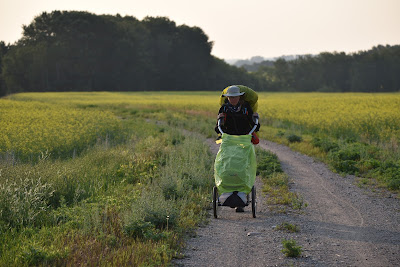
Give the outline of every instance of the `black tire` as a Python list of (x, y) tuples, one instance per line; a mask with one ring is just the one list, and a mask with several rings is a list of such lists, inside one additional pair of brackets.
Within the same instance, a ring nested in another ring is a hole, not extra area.
[(218, 202), (218, 190), (216, 186), (214, 186), (213, 189), (213, 208), (214, 218), (218, 218), (217, 214)]
[(256, 203), (257, 205), (256, 200), (256, 189), (253, 185), (251, 193), (253, 195), (251, 196), (252, 200), (251, 198), (252, 214), (253, 218), (256, 218)]

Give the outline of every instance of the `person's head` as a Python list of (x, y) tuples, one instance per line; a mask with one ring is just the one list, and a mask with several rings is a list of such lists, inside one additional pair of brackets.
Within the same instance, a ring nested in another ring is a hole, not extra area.
[(240, 88), (236, 86), (230, 86), (229, 88), (228, 86), (227, 93), (222, 95), (226, 97), (227, 97), (230, 104), (234, 105), (235, 106), (239, 103), (240, 99), (241, 96), (245, 94), (244, 92), (240, 92)]

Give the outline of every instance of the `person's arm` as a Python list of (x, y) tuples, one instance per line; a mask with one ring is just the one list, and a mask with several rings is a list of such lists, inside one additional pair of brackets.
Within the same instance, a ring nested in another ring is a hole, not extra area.
[(258, 121), (258, 125), (255, 130), (255, 132), (258, 132), (260, 128), (260, 124), (259, 115), (258, 113), (253, 113), (252, 117), (254, 125), (255, 124), (257, 119)]
[(248, 116), (247, 116), (250, 123), (252, 127), (254, 126), (256, 122), (256, 117), (258, 120), (258, 125), (255, 130), (255, 132), (259, 131), (260, 127), (259, 115), (258, 113), (254, 113), (250, 105), (248, 105)]
[(217, 134), (221, 134), (218, 127), (218, 120), (221, 119), (222, 119), (222, 125), (223, 125), (225, 118), (226, 114), (224, 112), (223, 114), (223, 109), (222, 106), (219, 110), (217, 118), (217, 122), (215, 128), (215, 130)]

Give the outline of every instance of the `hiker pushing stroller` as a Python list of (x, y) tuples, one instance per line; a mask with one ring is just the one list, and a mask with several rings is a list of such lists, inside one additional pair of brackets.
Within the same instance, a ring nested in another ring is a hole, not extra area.
[(213, 195), (213, 201), (214, 215), (217, 219), (217, 206), (228, 206), (236, 209), (237, 212), (243, 212), (245, 206), (249, 205), (249, 194), (252, 193), (252, 203), (253, 217), (255, 217), (255, 190), (254, 185), (256, 173), (256, 162), (254, 144), (258, 143), (258, 138), (255, 133), (260, 127), (258, 120), (258, 114), (256, 113), (258, 96), (253, 90), (245, 86), (240, 85), (228, 86), (223, 91), (220, 100), (221, 107), (219, 111), (217, 123), (215, 130), (218, 133), (221, 145), (216, 158), (214, 167), (215, 185)]

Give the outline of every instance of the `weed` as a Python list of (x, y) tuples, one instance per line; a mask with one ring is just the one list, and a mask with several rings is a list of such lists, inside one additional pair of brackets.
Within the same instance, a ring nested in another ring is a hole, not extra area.
[(297, 246), (296, 241), (292, 239), (288, 240), (284, 240), (283, 239), (282, 244), (284, 248), (280, 251), (286, 256), (289, 257), (298, 257), (300, 256), (302, 252), (302, 248), (301, 246)]
[(300, 142), (304, 139), (302, 137), (295, 134), (291, 134), (287, 136), (287, 141), (288, 139), (289, 143)]
[(277, 134), (276, 135), (276, 136), (281, 137), (283, 137), (285, 135), (285, 131), (281, 130), (278, 130)]
[(304, 207), (307, 207), (308, 205), (309, 204), (305, 203), (303, 197), (298, 195), (297, 193), (293, 193), (294, 195), (291, 199), (291, 201), (290, 206), (295, 210), (300, 210)]
[(284, 222), (282, 223), (276, 227), (276, 230), (279, 230), (291, 232), (299, 232), (300, 230), (298, 226), (294, 224), (291, 224), (287, 222)]

